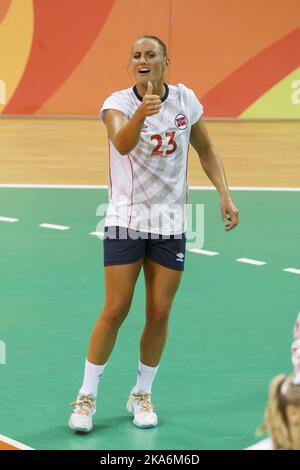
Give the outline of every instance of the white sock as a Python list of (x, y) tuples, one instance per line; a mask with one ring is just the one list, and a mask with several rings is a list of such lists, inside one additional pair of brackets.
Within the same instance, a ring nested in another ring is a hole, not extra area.
[(97, 395), (97, 392), (100, 379), (102, 375), (107, 364), (101, 365), (97, 365), (90, 363), (86, 358), (83, 383), (79, 392), (80, 395), (87, 395), (92, 394), (96, 399)]
[(152, 384), (154, 380), (156, 374), (159, 367), (159, 363), (156, 367), (151, 367), (144, 364), (140, 361), (139, 360), (138, 369), (137, 382), (131, 393), (137, 394), (138, 393), (146, 392), (151, 394)]

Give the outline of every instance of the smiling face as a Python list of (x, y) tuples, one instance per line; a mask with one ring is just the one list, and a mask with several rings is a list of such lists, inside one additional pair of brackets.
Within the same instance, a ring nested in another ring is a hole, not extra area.
[(168, 64), (168, 60), (159, 42), (153, 39), (145, 38), (141, 38), (134, 43), (131, 56), (131, 69), (137, 84), (144, 84), (146, 85), (149, 80), (155, 83), (163, 83), (164, 79), (164, 73)]

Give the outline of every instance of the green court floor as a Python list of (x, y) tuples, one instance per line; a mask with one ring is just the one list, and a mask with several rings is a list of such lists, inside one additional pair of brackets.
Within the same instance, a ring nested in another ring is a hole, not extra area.
[[(289, 267), (300, 269), (300, 192), (233, 191), (233, 198), (240, 211), (240, 227), (229, 233), (224, 232), (219, 211), (218, 194), (214, 191), (190, 191), (189, 201), (205, 205), (205, 249), (220, 253), (213, 257), (187, 252), (184, 276), (175, 300), (171, 316), (168, 341), (153, 388), (153, 402), (159, 415), (159, 427), (152, 429), (139, 429), (133, 426), (131, 417), (126, 410), (126, 400), (131, 388), (135, 384), (139, 350), (139, 338), (144, 324), (144, 281), (142, 272), (137, 284), (131, 311), (122, 327), (101, 384), (94, 430), (91, 435), (76, 435), (66, 426), (71, 410), (69, 403), (75, 399), (82, 380), (83, 368), (90, 334), (103, 303), (104, 285), (102, 240), (91, 235), (100, 219), (96, 214), (97, 205), (107, 199), (107, 189), (25, 189), (0, 188), (0, 216), (18, 218), (16, 223), (0, 222), (0, 282), (1, 304), (0, 339), (6, 343), (6, 365), (0, 365), (0, 433), (38, 449), (241, 449), (256, 442), (255, 429), (262, 419), (269, 380), (277, 373), (291, 371), (290, 352), (293, 325), (300, 306), (300, 276), (282, 270)], [(38, 227), (43, 223), (71, 226), (66, 232)], [(237, 262), (238, 257), (266, 261), (266, 265), (258, 266)]]

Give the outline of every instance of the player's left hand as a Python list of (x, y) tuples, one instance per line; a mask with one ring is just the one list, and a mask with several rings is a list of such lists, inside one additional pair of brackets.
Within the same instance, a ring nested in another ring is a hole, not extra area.
[(220, 205), (222, 217), (222, 222), (225, 222), (229, 221), (230, 223), (226, 225), (225, 226), (225, 231), (228, 231), (227, 232), (231, 230), (237, 226), (239, 222), (239, 212), (238, 210), (233, 203), (230, 197), (226, 197), (222, 198), (221, 201)]

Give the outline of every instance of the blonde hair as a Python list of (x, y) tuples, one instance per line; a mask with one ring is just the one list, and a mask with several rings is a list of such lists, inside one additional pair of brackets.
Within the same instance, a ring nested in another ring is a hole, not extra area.
[(298, 406), (300, 405), (300, 385), (293, 384), (294, 375), (287, 376), (280, 374), (273, 378), (270, 384), (268, 401), (264, 417), (264, 422), (257, 430), (257, 435), (261, 435), (263, 432), (267, 431), (271, 437), (274, 449), (279, 450), (293, 450), (293, 446), (290, 433), (288, 420), (285, 410), (286, 410), (286, 406), (290, 404)]

